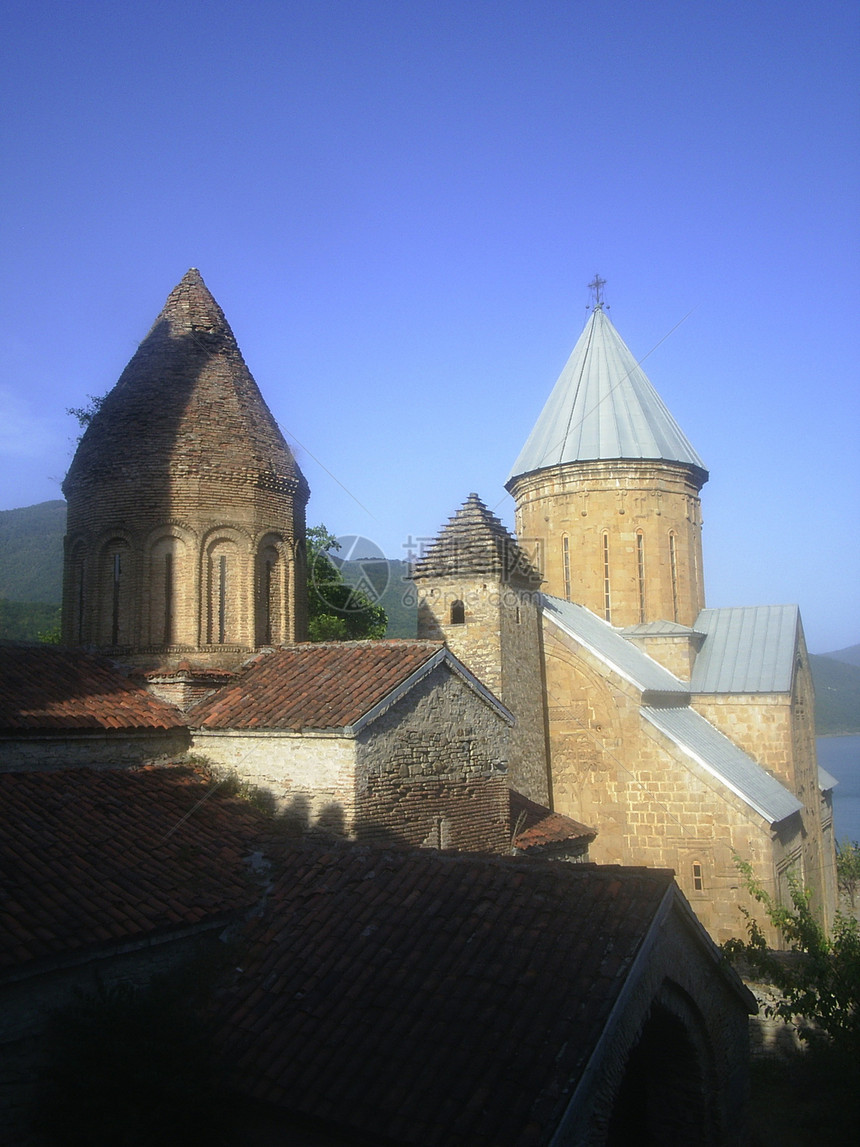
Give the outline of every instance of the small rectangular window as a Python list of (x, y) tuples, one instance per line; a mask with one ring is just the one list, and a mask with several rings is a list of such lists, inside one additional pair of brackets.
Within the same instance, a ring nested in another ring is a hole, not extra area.
[(692, 866), (693, 874), (693, 887), (695, 891), (704, 891), (704, 885), (702, 865), (698, 862), (693, 862)]

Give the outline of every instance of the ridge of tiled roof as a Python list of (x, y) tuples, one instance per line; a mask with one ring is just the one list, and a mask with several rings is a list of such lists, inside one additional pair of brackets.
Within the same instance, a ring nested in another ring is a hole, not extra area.
[(170, 451), (172, 467), (202, 472), (217, 471), (220, 447), (228, 446), (233, 469), (241, 455), (241, 469), (264, 480), (285, 480), (305, 485), (293, 455), (249, 371), (228, 322), (196, 268), (191, 268), (169, 295), (153, 325), (87, 427), (63, 484), (64, 490), (89, 477), (135, 479), (155, 467), (163, 475), (166, 448)]
[(540, 574), (499, 519), (487, 507), (477, 494), (473, 492), (443, 528), (428, 549), (414, 564), (411, 573), (412, 578), (464, 576), (488, 576), (536, 590), (542, 581)]
[(270, 894), (264, 916), (247, 927), (242, 967), (222, 1001), (219, 1023), (236, 1086), (255, 1099), (308, 1114), (385, 1142), (493, 1147), (542, 1142), (558, 1122), (608, 1020), (640, 948), (675, 890), (671, 871), (580, 865), (519, 858), (487, 859), (421, 851), (379, 852), (343, 849), (291, 853)]
[(509, 475), (507, 485), (519, 476), (559, 464), (600, 460), (663, 460), (681, 463), (696, 469), (703, 485), (708, 475), (704, 464), (609, 319), (602, 305), (597, 305), (591, 315)]
[(233, 682), (189, 709), (186, 717), (192, 727), (204, 729), (279, 729), (299, 731), (306, 729), (342, 729), (351, 727), (439, 654), (449, 656), (442, 642), (387, 639), (375, 641), (319, 643), (301, 643), (261, 653), (245, 665)]
[(566, 815), (555, 812), (515, 791), (510, 789), (511, 825), (516, 834), (513, 841), (515, 847), (523, 851), (536, 847), (573, 841), (592, 840), (597, 836), (597, 831)]
[(111, 662), (80, 651), (42, 645), (38, 646), (0, 646), (0, 732), (95, 730), (177, 729), (186, 724), (179, 710), (151, 695), (141, 683), (129, 678)]
[(271, 820), (247, 803), (212, 791), (212, 783), (188, 768), (150, 766), (139, 769), (79, 769), (0, 774), (0, 855), (4, 894), (0, 919), (0, 968), (4, 974), (20, 974), (44, 961), (73, 961), (105, 946), (147, 943), (159, 936), (210, 921), (216, 922), (255, 904), (261, 892), (245, 860), (271, 833)]

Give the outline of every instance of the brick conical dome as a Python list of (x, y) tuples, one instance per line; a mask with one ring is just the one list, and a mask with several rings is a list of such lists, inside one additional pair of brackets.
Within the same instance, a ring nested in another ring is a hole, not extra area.
[(71, 644), (97, 646), (160, 667), (192, 652), (208, 665), (229, 665), (259, 646), (303, 637), (306, 623), (305, 517), (309, 489), (241, 354), (229, 324), (195, 268), (171, 292), (159, 316), (85, 431), (63, 486), (68, 502), (64, 602), (64, 639)]
[(157, 319), (85, 432), (63, 485), (67, 497), (74, 484), (95, 478), (138, 483), (149, 468), (164, 472), (165, 464), (172, 473), (211, 471), (252, 471), (264, 481), (304, 482), (296, 462), (246, 365), (227, 320), (196, 268), (191, 268), (170, 294)]

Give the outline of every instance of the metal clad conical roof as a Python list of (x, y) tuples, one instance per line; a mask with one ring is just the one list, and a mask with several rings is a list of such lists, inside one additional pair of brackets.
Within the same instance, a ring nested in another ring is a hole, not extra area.
[(524, 474), (560, 464), (585, 461), (625, 459), (652, 459), (684, 463), (707, 473), (701, 460), (609, 319), (601, 305), (596, 306), (510, 474), (508, 481)]
[(304, 482), (293, 456), (246, 365), (229, 324), (196, 268), (191, 268), (170, 294), (159, 316), (87, 428), (68, 473), (66, 485), (80, 478), (134, 479), (154, 466), (198, 473), (227, 469)]
[(412, 571), (412, 578), (487, 576), (536, 589), (541, 581), (541, 576), (499, 519), (487, 507), (476, 493), (472, 493), (457, 512), (449, 520), (429, 548), (415, 564)]

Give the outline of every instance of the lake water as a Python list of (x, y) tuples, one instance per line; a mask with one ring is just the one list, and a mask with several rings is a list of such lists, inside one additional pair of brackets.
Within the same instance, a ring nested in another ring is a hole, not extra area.
[(820, 737), (816, 741), (819, 764), (835, 777), (839, 782), (833, 793), (835, 832), (837, 841), (846, 840), (860, 841), (860, 735)]

